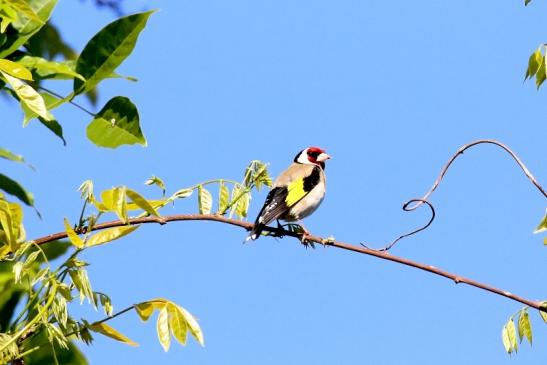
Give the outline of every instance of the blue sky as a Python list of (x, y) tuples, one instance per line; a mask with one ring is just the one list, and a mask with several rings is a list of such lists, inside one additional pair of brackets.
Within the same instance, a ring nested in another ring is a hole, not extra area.
[[(408, 199), (421, 196), (431, 185), (445, 161), (463, 144), (481, 138), (499, 139), (514, 149), (540, 181), (546, 182), (545, 137), (547, 130), (547, 94), (522, 81), (529, 54), (547, 39), (543, 19), (547, 6), (544, 0), (534, 0), (526, 9), (521, 0), (502, 3), (469, 1), (381, 2), (345, 1), (156, 1), (152, 6), (162, 9), (152, 16), (132, 55), (118, 72), (139, 78), (138, 83), (110, 79), (101, 85), (99, 106), (115, 95), (128, 95), (139, 107), (142, 126), (150, 145), (109, 150), (95, 147), (84, 137), (89, 116), (69, 106), (56, 113), (66, 132), (67, 147), (36, 122), (22, 130), (18, 108), (2, 99), (2, 146), (24, 155), (37, 171), (5, 164), (1, 167), (35, 194), (42, 221), (29, 211), (26, 218), (29, 238), (62, 230), (62, 217), (76, 219), (81, 205), (76, 189), (85, 178), (94, 180), (98, 190), (125, 184), (152, 198), (159, 192), (142, 184), (151, 174), (162, 177), (171, 191), (212, 178), (240, 179), (247, 163), (255, 158), (269, 163), (272, 176), (285, 169), (299, 150), (310, 145), (323, 146), (333, 157), (327, 165), (328, 191), (322, 207), (305, 222), (310, 232), (352, 243), (366, 242), (382, 244), (427, 220), (427, 212), (403, 213), (399, 206)], [(156, 339), (154, 322), (142, 324), (134, 313), (115, 320), (111, 324), (141, 345), (136, 349), (98, 337), (93, 347), (82, 347), (92, 363), (173, 364), (330, 364), (334, 363), (411, 364), (511, 363), (536, 364), (547, 356), (547, 328), (536, 313), (531, 313), (535, 346), (524, 344), (513, 359), (505, 354), (500, 339), (501, 326), (522, 307), (518, 303), (403, 266), (331, 248), (304, 249), (294, 240), (265, 238), (243, 246), (244, 231), (216, 223), (189, 223), (147, 226), (125, 239), (85, 252), (94, 289), (111, 294), (116, 309), (159, 296), (176, 301), (198, 317), (205, 334), (206, 347), (175, 345), (165, 354)], [(432, 228), (404, 241), (391, 252), (479, 280), (532, 299), (547, 299), (545, 280), (547, 252), (540, 236), (531, 234), (545, 211), (545, 201), (504, 153), (488, 145), (470, 151), (457, 161), (432, 199), (438, 216)], [(53, 20), (77, 51), (114, 16), (85, 2), (61, 0)], [(166, 210), (164, 215), (197, 211), (194, 198)], [(251, 200), (251, 220), (261, 207), (267, 192), (260, 192)], [(101, 318), (100, 313), (76, 306), (72, 309), (92, 320)], [(142, 1), (128, 4), (128, 10), (140, 11), (146, 4)]]

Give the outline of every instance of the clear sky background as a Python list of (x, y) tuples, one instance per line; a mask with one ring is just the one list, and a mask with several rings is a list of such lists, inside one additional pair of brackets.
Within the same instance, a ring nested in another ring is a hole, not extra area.
[[(170, 192), (212, 178), (240, 179), (247, 163), (255, 158), (269, 163), (272, 176), (284, 170), (298, 151), (311, 144), (323, 147), (334, 157), (327, 164), (328, 192), (321, 208), (305, 222), (310, 232), (352, 243), (367, 242), (379, 246), (428, 219), (426, 210), (406, 214), (399, 209), (405, 200), (424, 194), (448, 158), (463, 144), (481, 138), (499, 139), (513, 148), (541, 182), (546, 183), (547, 92), (522, 81), (529, 54), (547, 39), (545, 27), (546, 0), (535, 0), (526, 9), (522, 1), (298, 1), (214, 0), (186, 1), (127, 2), (127, 11), (140, 11), (147, 6), (162, 9), (152, 16), (131, 57), (118, 71), (139, 78), (138, 83), (110, 79), (101, 85), (98, 109), (113, 95), (128, 95), (138, 106), (149, 147), (97, 148), (84, 137), (89, 116), (68, 105), (56, 113), (65, 130), (67, 147), (35, 121), (22, 130), (19, 107), (2, 99), (2, 146), (23, 155), (38, 171), (3, 163), (1, 168), (34, 192), (43, 221), (28, 210), (26, 220), (30, 238), (62, 230), (63, 216), (76, 221), (81, 203), (76, 189), (83, 180), (92, 178), (98, 190), (125, 184), (152, 198), (160, 193), (142, 183), (153, 174), (163, 178)], [(244, 230), (212, 222), (191, 222), (142, 227), (130, 237), (85, 252), (94, 289), (111, 294), (116, 309), (159, 296), (174, 300), (199, 318), (207, 346), (201, 349), (192, 339), (186, 348), (173, 343), (170, 352), (164, 353), (156, 338), (155, 321), (143, 325), (133, 312), (117, 319), (111, 324), (141, 345), (137, 349), (97, 336), (93, 347), (81, 346), (92, 364), (459, 364), (464, 363), (537, 364), (547, 357), (547, 325), (532, 311), (533, 347), (523, 343), (517, 356), (508, 357), (499, 338), (504, 321), (523, 306), (504, 298), (404, 266), (332, 248), (303, 249), (296, 240), (264, 238), (243, 246)], [(481, 146), (459, 158), (432, 199), (438, 218), (429, 230), (399, 243), (392, 253), (458, 273), (533, 299), (547, 299), (547, 251), (540, 236), (531, 233), (545, 212), (546, 202), (508, 157), (493, 146)], [(115, 15), (95, 9), (91, 2), (61, 0), (53, 20), (76, 51)], [(195, 196), (165, 210), (164, 214), (196, 212)], [(91, 320), (101, 319), (103, 314), (75, 305), (73, 310)], [(254, 195), (250, 211), (253, 220), (266, 195), (266, 191)]]

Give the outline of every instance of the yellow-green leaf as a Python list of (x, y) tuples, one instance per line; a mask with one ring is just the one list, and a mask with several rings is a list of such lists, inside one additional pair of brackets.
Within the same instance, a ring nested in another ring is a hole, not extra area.
[(148, 213), (157, 217), (159, 217), (159, 214), (149, 201), (148, 201), (139, 194), (136, 192), (130, 189), (126, 189), (126, 193), (127, 195), (132, 201), (134, 203)]
[(141, 225), (133, 225), (131, 226), (124, 226), (116, 227), (104, 230), (97, 233), (90, 237), (86, 242), (87, 247), (95, 246), (109, 242), (113, 241), (122, 237), (129, 234), (138, 228)]
[(241, 218), (243, 218), (247, 217), (247, 212), (249, 207), (250, 199), (250, 194), (247, 192), (242, 195), (238, 200), (236, 206), (236, 214)]
[(14, 9), (18, 12), (23, 14), (26, 17), (35, 21), (43, 23), (42, 19), (39, 17), (29, 5), (27, 1), (23, 0), (3, 0), (6, 2)]
[(154, 307), (152, 303), (148, 302), (142, 302), (144, 303), (135, 304), (134, 307), (137, 313), (141, 319), (143, 321), (147, 321), (153, 313), (154, 311)]
[(220, 214), (224, 214), (229, 204), (229, 198), (230, 200), (229, 193), (229, 189), (225, 186), (223, 182), (221, 182), (219, 188), (219, 202), (218, 213)]
[(521, 310), (518, 323), (518, 332), (520, 340), (521, 342), (523, 337), (526, 337), (529, 343), (532, 344), (532, 333), (531, 324), (529, 320), (529, 316), (526, 310)]
[(42, 118), (47, 121), (51, 121), (51, 114), (49, 114), (44, 101), (43, 97), (35, 90), (29, 85), (19, 79), (12, 76), (8, 74), (3, 71), (0, 71), (2, 75), (10, 85), (16, 94), (20, 101), (23, 104)]
[(78, 248), (82, 248), (84, 247), (84, 243), (83, 241), (73, 229), (67, 219), (68, 218), (64, 218), (64, 222), (65, 230), (71, 243), (76, 247)]
[(177, 307), (184, 317), (192, 335), (198, 342), (201, 346), (204, 346), (204, 340), (203, 333), (197, 321), (193, 315), (183, 308), (179, 306), (177, 306)]
[(507, 327), (508, 326), (504, 326), (502, 330), (502, 341), (505, 349), (508, 354), (511, 354), (512, 352), (512, 347), (511, 342), (509, 338)]
[(515, 325), (512, 316), (508, 321), (506, 325), (507, 330), (510, 343), (511, 343), (512, 348), (516, 353), (518, 349), (518, 347), (517, 337)]
[(157, 332), (159, 341), (163, 348), (166, 352), (169, 350), (170, 344), (169, 319), (167, 307), (165, 307), (160, 310), (157, 321)]
[(101, 323), (96, 323), (89, 325), (89, 329), (95, 332), (100, 333), (106, 336), (116, 340), (127, 344), (131, 346), (138, 346), (138, 344), (119, 332), (107, 324), (103, 322)]
[(540, 233), (546, 231), (547, 231), (547, 212), (538, 226), (534, 231), (535, 234)]
[(209, 214), (211, 213), (212, 205), (212, 194), (201, 185), (199, 185), (198, 188), (198, 205), (200, 214)]
[(175, 338), (180, 344), (185, 345), (187, 336), (187, 323), (185, 318), (183, 314), (179, 309), (179, 307), (175, 304), (171, 302), (167, 304), (167, 308), (169, 315), (169, 325), (172, 333)]
[(16, 78), (31, 81), (33, 80), (31, 72), (27, 68), (20, 64), (6, 59), (0, 59), (0, 70)]
[(113, 211), (122, 221), (126, 222), (128, 217), (127, 216), (126, 187), (122, 186), (103, 191), (101, 194), (102, 204), (106, 207), (108, 211)]

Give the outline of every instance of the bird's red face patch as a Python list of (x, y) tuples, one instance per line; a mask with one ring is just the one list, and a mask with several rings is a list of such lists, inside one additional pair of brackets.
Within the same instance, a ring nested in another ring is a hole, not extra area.
[(317, 163), (317, 158), (320, 154), (325, 152), (324, 150), (318, 147), (309, 147), (307, 151), (308, 159), (309, 161), (313, 163)]

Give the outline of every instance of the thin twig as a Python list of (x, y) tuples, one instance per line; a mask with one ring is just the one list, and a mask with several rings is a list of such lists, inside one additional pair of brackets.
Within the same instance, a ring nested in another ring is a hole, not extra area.
[[(504, 144), (495, 140), (484, 139), (475, 141), (460, 147), (457, 151), (448, 161), (442, 169), (437, 178), (429, 190), (425, 194), (423, 197), (409, 200), (404, 204), (402, 209), (407, 212), (410, 212), (415, 210), (423, 204), (427, 204), (431, 210), (432, 215), (430, 221), (424, 226), (416, 230), (401, 236), (396, 239), (389, 244), (382, 248), (378, 249), (378, 251), (386, 251), (390, 249), (402, 239), (415, 234), (429, 227), (435, 218), (435, 211), (433, 205), (428, 200), (431, 195), (438, 187), (454, 161), (468, 149), (480, 144), (492, 144), (501, 148), (511, 156), (534, 186), (542, 193), (544, 197), (547, 197), (547, 193), (517, 155), (517, 154)], [(363, 243), (362, 246), (367, 247)]]
[[(512, 293), (465, 277), (442, 270), (433, 266), (421, 263), (405, 258), (392, 255), (388, 252), (375, 250), (325, 238), (308, 234), (304, 237), (309, 241), (325, 245), (376, 257), (380, 259), (391, 261), (412, 267), (425, 271), (450, 279), (456, 283), (463, 283), (480, 289), (485, 290), (543, 311), (547, 311), (546, 309), (541, 307), (541, 302), (530, 300)], [(127, 225), (134, 225), (148, 223), (152, 223), (165, 224), (169, 222), (182, 221), (215, 221), (240, 227), (249, 231), (253, 228), (253, 224), (249, 222), (227, 218), (223, 216), (211, 214), (182, 214), (159, 217), (146, 217), (129, 219), (127, 223), (117, 220), (98, 224), (91, 228), (92, 231)], [(282, 228), (270, 227), (265, 227), (264, 230), (273, 233), (278, 236), (289, 236), (301, 239), (301, 234), (289, 231)], [(38, 238), (33, 241), (37, 244), (42, 244), (67, 237), (66, 231), (53, 234)]]

